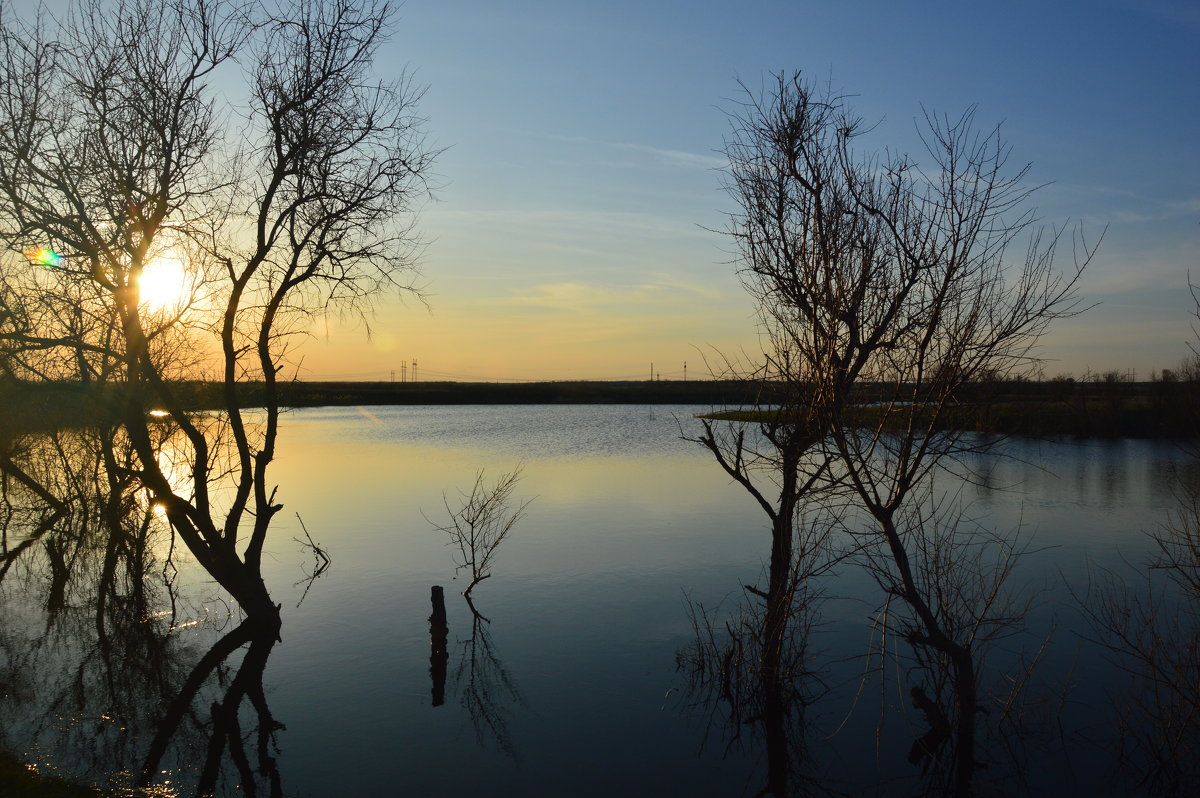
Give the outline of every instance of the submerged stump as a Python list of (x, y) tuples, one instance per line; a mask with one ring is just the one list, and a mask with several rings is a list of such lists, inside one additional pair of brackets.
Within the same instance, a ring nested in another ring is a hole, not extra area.
[(430, 671), (432, 682), (432, 705), (436, 707), (443, 705), (448, 661), (448, 627), (443, 588), (436, 585), (431, 587), (431, 595), (432, 613), (429, 619), (430, 625), (430, 640), (431, 644)]

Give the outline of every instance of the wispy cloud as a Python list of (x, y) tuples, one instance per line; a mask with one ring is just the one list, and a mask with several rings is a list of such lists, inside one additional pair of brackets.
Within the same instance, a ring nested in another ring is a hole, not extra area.
[(1096, 260), (1085, 273), (1081, 291), (1088, 297), (1111, 297), (1150, 290), (1186, 291), (1187, 281), (1200, 279), (1200, 245), (1188, 242), (1170, 244), (1155, 248), (1139, 248), (1102, 249)]
[(1187, 199), (1169, 202), (1167, 204), (1168, 208), (1173, 210), (1180, 214), (1200, 214), (1200, 196)]
[(1082, 218), (1089, 224), (1144, 224), (1200, 215), (1200, 196), (1182, 197), (1155, 196), (1121, 187), (1067, 183), (1048, 185), (1040, 196), (1044, 196), (1053, 202), (1068, 207), (1091, 207)]
[(713, 169), (723, 168), (728, 162), (725, 158), (712, 154), (698, 153), (631, 142), (612, 142), (577, 136), (570, 136), (547, 133), (534, 133), (533, 135), (556, 141), (619, 150), (638, 152), (650, 155), (663, 164), (682, 168)]
[(698, 226), (694, 221), (662, 215), (577, 208), (512, 207), (490, 208), (477, 208), (436, 209), (426, 214), (429, 218), (451, 222), (469, 222), (476, 226), (485, 225), (507, 231), (518, 229), (524, 230), (553, 231), (576, 234), (581, 232), (591, 236), (611, 235), (623, 232), (636, 231), (659, 237), (679, 237), (712, 238), (712, 233)]
[(545, 283), (514, 291), (506, 301), (511, 305), (576, 314), (585, 313), (643, 312), (650, 307), (657, 307), (663, 312), (694, 312), (697, 305), (721, 300), (726, 294), (714, 287), (668, 280), (661, 280), (621, 286), (604, 285), (580, 282)]
[(647, 145), (628, 143), (607, 143), (614, 148), (642, 152), (653, 155), (668, 164), (678, 166), (691, 168), (718, 169), (725, 167), (727, 163), (726, 158), (710, 155), (655, 147)]

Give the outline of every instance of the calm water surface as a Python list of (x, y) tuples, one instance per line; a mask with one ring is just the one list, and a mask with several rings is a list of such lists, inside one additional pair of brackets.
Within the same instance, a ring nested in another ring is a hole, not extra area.
[[(275, 520), (264, 570), (265, 581), (284, 608), (282, 642), (271, 652), (263, 680), (272, 716), (283, 726), (274, 741), (283, 793), (291, 796), (410, 795), (755, 795), (764, 787), (768, 755), (752, 729), (722, 723), (725, 714), (692, 689), (676, 658), (695, 641), (688, 602), (723, 611), (742, 601), (741, 585), (759, 583), (771, 541), (766, 516), (702, 448), (679, 437), (697, 433), (693, 407), (581, 406), (310, 408), (286, 414), (274, 474), (285, 509)], [(1013, 583), (1038, 597), (1026, 634), (1005, 642), (995, 662), (1046, 647), (1036, 686), (1059, 703), (1052, 719), (1060, 740), (1016, 757), (997, 751), (994, 778), (1002, 795), (1013, 771), (1058, 794), (1119, 793), (1105, 752), (1108, 696), (1123, 683), (1088, 641), (1069, 589), (1085, 593), (1090, 565), (1124, 570), (1150, 556), (1146, 537), (1176, 504), (1175, 489), (1188, 460), (1169, 444), (1125, 440), (1081, 443), (1006, 442), (1003, 459), (973, 461), (979, 478), (957, 493), (963, 516), (1005, 535), (1021, 531), (1031, 548)], [(878, 641), (870, 623), (880, 591), (851, 565), (828, 577), (810, 648), (815, 699), (802, 714), (804, 793), (901, 796), (919, 791), (918, 771), (904, 760), (923, 723), (907, 701), (906, 672), (897, 665), (881, 678), (866, 655)], [(89, 731), (105, 708), (70, 709), (63, 697), (87, 652), (71, 650), (69, 632), (53, 646), (29, 646), (47, 626), (30, 580), (17, 596), (11, 579), (1, 590), (6, 679), (25, 688), (6, 690), (0, 727), (4, 748), (32, 750), (65, 771), (100, 779), (106, 764), (89, 758)], [(535, 498), (473, 599), (489, 623), (476, 622), (459, 592), (450, 548), (432, 526), (482, 469), (493, 475), (524, 463), (517, 498)], [(196, 569), (183, 567), (188, 623), (172, 632), (177, 658), (162, 681), (180, 680), (221, 632), (219, 591)], [(445, 586), (449, 634), (445, 702), (434, 706), (430, 654), (430, 589)], [(311, 561), (297, 515), (333, 563), (311, 586), (303, 579)], [(188, 783), (187, 757), (180, 754), (175, 783)], [(125, 730), (131, 761), (139, 733)]]

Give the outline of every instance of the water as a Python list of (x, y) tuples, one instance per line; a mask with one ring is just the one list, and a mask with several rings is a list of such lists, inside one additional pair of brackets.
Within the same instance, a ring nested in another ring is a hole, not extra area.
[[(699, 433), (692, 415), (707, 408), (614, 406), (308, 408), (285, 415), (274, 476), (284, 508), (273, 526), (262, 572), (273, 596), (283, 607), (282, 640), (270, 651), (262, 681), (271, 718), (284, 725), (270, 744), (284, 794), (291, 796), (390, 795), (756, 795), (767, 782), (770, 755), (753, 723), (730, 728), (725, 706), (696, 688), (677, 658), (695, 642), (689, 601), (729, 614), (743, 599), (742, 584), (762, 584), (771, 541), (767, 517), (699, 445), (680, 438)], [(994, 750), (991, 781), (1018, 792), (1009, 776), (1023, 771), (1036, 790), (1122, 792), (1108, 756), (1110, 696), (1124, 678), (1098, 658), (1076, 601), (1099, 566), (1130, 574), (1152, 554), (1147, 536), (1176, 506), (1180, 471), (1196, 467), (1171, 444), (1127, 440), (1079, 443), (1007, 442), (1003, 458), (971, 461), (980, 479), (956, 490), (960, 514), (1007, 537), (1020, 531), (1031, 550), (1011, 583), (1037, 598), (1025, 633), (1001, 642), (992, 660), (997, 668), (1048, 643), (1030, 694), (1062, 698), (1047, 725), (1045, 703), (1028, 710), (1029, 741), (1053, 725), (1060, 740), (1016, 755)], [(126, 701), (141, 710), (97, 743), (85, 732), (111, 712), (89, 703), (90, 682), (106, 672), (89, 637), (88, 613), (50, 633), (35, 573), (1, 582), (0, 744), (78, 776), (103, 781), (105, 768), (137, 771), (155, 717), (210, 645), (232, 627), (216, 586), (182, 559), (176, 628), (157, 649), (162, 668), (149, 667)], [(906, 699), (913, 664), (896, 662), (880, 673), (870, 657), (880, 590), (852, 564), (828, 576), (805, 662), (814, 669), (810, 707), (793, 707), (794, 787), (798, 792), (893, 796), (920, 791), (919, 771), (903, 761), (923, 722)], [(433, 530), (482, 468), (489, 477), (522, 464), (516, 499), (534, 499), (473, 598), (486, 622), (472, 620), (445, 536)], [(444, 705), (434, 706), (429, 615), (432, 585), (445, 586), (449, 653)], [(206, 742), (200, 732), (180, 743), (164, 778), (186, 787)], [(311, 585), (303, 578), (313, 564), (299, 520), (333, 562)], [(241, 732), (251, 739), (246, 708)]]

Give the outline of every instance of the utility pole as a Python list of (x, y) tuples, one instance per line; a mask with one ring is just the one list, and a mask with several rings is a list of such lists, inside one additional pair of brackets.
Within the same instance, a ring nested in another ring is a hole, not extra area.
[(415, 382), (417, 381), (417, 369), (418, 363), (415, 357), (412, 362), (412, 381)]
[(390, 379), (391, 383), (395, 383), (396, 381), (396, 373), (394, 369), (390, 371)]
[(650, 367), (650, 381), (653, 382), (654, 380), (654, 364), (655, 363), (651, 362)]
[(684, 361), (683, 366), (683, 381), (686, 382), (687, 380), (687, 365), (686, 361)]

